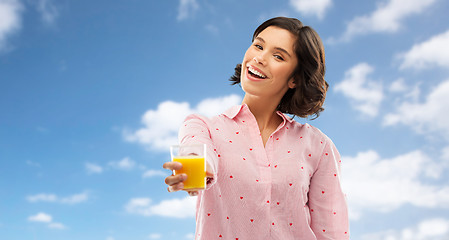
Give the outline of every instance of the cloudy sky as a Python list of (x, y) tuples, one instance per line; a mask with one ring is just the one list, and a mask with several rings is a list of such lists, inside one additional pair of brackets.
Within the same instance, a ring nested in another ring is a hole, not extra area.
[(330, 86), (323, 113), (317, 120), (295, 119), (302, 123), (307, 122), (319, 128), (333, 140), (343, 157), (343, 182), (350, 210), (352, 240), (449, 240), (449, 42), (449, 2), (444, 0), (377, 0), (373, 1), (321, 0), (247, 1), (234, 0), (220, 1), (197, 0), (141, 1), (0, 0), (0, 239), (19, 240), (64, 240), (194, 239), (194, 199), (183, 192), (168, 193), (163, 180), (170, 172), (160, 167), (169, 159), (169, 145), (176, 143), (177, 130), (185, 115), (196, 113), (212, 116), (241, 101), (243, 93), (239, 86), (229, 86), (228, 79), (249, 45), (253, 31), (263, 21), (275, 16), (296, 17), (317, 30), (325, 44), (327, 69), (326, 78)]

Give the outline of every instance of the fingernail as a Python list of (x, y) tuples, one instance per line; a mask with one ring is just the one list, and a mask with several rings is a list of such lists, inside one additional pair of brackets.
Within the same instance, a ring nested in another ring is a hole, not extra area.
[(185, 181), (187, 179), (187, 175), (185, 174), (180, 175), (182, 176), (182, 181)]

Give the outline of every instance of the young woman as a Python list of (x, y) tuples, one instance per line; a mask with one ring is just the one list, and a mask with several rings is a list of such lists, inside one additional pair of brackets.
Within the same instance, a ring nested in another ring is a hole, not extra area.
[[(349, 239), (348, 218), (346, 200), (341, 188), (340, 175), (340, 156), (333, 142), (319, 130), (308, 124), (301, 124), (288, 117), (284, 113), (305, 117), (314, 115), (318, 117), (323, 105), (328, 85), (324, 78), (325, 68), (325, 58), (323, 46), (319, 36), (311, 27), (304, 26), (298, 19), (279, 17), (268, 20), (258, 27), (253, 36), (252, 44), (245, 53), (242, 63), (236, 66), (235, 74), (230, 80), (235, 84), (240, 83), (245, 93), (242, 105), (232, 107), (221, 115), (211, 118), (195, 115), (188, 116), (179, 132), (180, 144), (206, 143), (208, 150), (208, 182), (206, 190), (188, 194), (198, 195), (196, 217), (196, 239), (225, 239), (254, 240), (277, 239), (281, 240), (300, 239), (334, 239), (338, 240)], [(165, 181), (170, 192), (181, 190), (187, 175), (171, 175)], [(180, 163), (166, 162), (163, 167), (171, 170), (182, 168)]]

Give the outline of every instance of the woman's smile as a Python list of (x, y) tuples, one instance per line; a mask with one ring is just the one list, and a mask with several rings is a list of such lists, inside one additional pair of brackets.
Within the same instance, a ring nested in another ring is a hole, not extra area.
[(247, 75), (249, 80), (258, 81), (260, 81), (268, 78), (266, 74), (263, 71), (256, 67), (248, 64), (247, 69)]

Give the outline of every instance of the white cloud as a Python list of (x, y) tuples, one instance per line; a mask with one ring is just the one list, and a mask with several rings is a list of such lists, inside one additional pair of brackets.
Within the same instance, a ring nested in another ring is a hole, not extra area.
[(109, 165), (113, 167), (114, 168), (121, 170), (132, 170), (135, 166), (136, 165), (135, 162), (128, 157), (126, 157), (122, 159), (123, 160), (113, 162), (109, 162)]
[(199, 9), (199, 5), (196, 0), (180, 0), (180, 2), (178, 8), (178, 13), (177, 20), (180, 21), (184, 20), (188, 18), (195, 13)]
[(438, 136), (442, 136), (449, 140), (449, 105), (445, 103), (449, 103), (449, 80), (446, 80), (434, 88), (427, 97), (424, 102), (420, 103), (416, 102), (405, 101), (399, 104), (396, 110), (396, 112), (385, 115), (383, 124), (387, 126), (402, 124), (409, 126), (417, 132), (423, 134), (437, 134)]
[(167, 151), (167, 150), (170, 145), (178, 143), (178, 130), (184, 120), (189, 114), (198, 113), (209, 117), (221, 113), (230, 107), (241, 103), (241, 97), (237, 95), (230, 95), (223, 97), (206, 99), (202, 101), (195, 107), (191, 108), (189, 103), (185, 102), (180, 103), (171, 101), (166, 101), (159, 104), (156, 110), (149, 110), (143, 115), (141, 120), (144, 125), (144, 127), (133, 132), (128, 130), (124, 130), (123, 134), (126, 141), (139, 143), (144, 145), (153, 150)]
[(156, 205), (152, 206), (152, 212), (156, 215), (168, 217), (179, 218), (194, 217), (195, 215), (196, 201), (197, 197), (192, 197), (188, 196), (182, 199), (175, 199), (165, 200)]
[(30, 202), (37, 202), (41, 201), (46, 202), (56, 202), (57, 200), (57, 196), (53, 194), (36, 194), (38, 195), (28, 196), (27, 199)]
[(63, 230), (61, 229), (66, 229), (66, 226), (61, 223), (57, 223), (53, 222), (49, 224), (48, 223), (48, 227), (52, 229), (59, 229)]
[(73, 196), (65, 197), (60, 199), (60, 202), (66, 204), (75, 204), (87, 201), (89, 198), (89, 194), (86, 192), (82, 192), (84, 193), (77, 194), (71, 195)]
[(148, 238), (151, 239), (159, 239), (163, 236), (162, 235), (157, 233), (153, 233), (149, 235)]
[(195, 213), (196, 201), (197, 197), (190, 197), (188, 196), (182, 199), (171, 199), (162, 201), (158, 204), (153, 205), (151, 199), (147, 198), (134, 198), (130, 200), (125, 206), (126, 211), (131, 214), (135, 214), (145, 216), (154, 216), (154, 215), (167, 217), (178, 218), (183, 218), (194, 217)]
[(107, 237), (106, 240), (116, 240), (112, 237)]
[(421, 90), (420, 85), (422, 83), (418, 83), (413, 86), (413, 88), (408, 90), (408, 94), (407, 92), (404, 96), (406, 99), (410, 99), (410, 101), (417, 102), (419, 99), (421, 94)]
[(144, 178), (146, 178), (158, 176), (164, 177), (168, 176), (167, 172), (166, 172), (159, 170), (154, 170), (150, 169), (150, 170), (145, 171), (142, 176)]
[(391, 83), (389, 90), (392, 92), (405, 92), (407, 90), (407, 86), (403, 78), (399, 78)]
[(189, 233), (185, 235), (186, 240), (187, 239), (191, 239), (191, 240), (195, 239), (195, 235), (193, 233)]
[(427, 219), (420, 222), (417, 226), (405, 228), (401, 230), (389, 230), (377, 233), (366, 234), (362, 236), (361, 240), (425, 240), (444, 240), (449, 239), (449, 220), (441, 218), (437, 218), (433, 219)]
[(129, 213), (147, 216), (153, 215), (151, 213), (151, 199), (149, 198), (134, 198), (130, 200), (129, 201), (125, 207), (126, 211)]
[(242, 100), (240, 96), (234, 94), (229, 96), (221, 97), (204, 99), (197, 105), (195, 109), (192, 109), (192, 112), (198, 113), (209, 117), (214, 116), (220, 114), (226, 110), (231, 106), (240, 104)]
[(397, 104), (402, 102), (406, 100), (414, 102), (416, 102), (419, 100), (421, 93), (421, 87), (420, 89), (421, 82), (416, 83), (412, 84), (406, 82), (403, 78), (399, 78), (391, 83), (389, 86), (388, 91), (392, 94), (396, 94), (397, 97), (394, 104), (396, 106)]
[(339, 40), (331, 39), (330, 42), (341, 41), (350, 41), (354, 36), (363, 34), (384, 32), (391, 33), (396, 32), (400, 29), (404, 19), (415, 14), (418, 14), (427, 10), (436, 0), (389, 0), (385, 1), (379, 2), (376, 10), (370, 14), (356, 17), (348, 23), (345, 31)]
[(344, 80), (337, 84), (334, 89), (336, 92), (340, 92), (348, 98), (350, 99), (352, 106), (363, 114), (370, 117), (374, 117), (378, 115), (379, 106), (383, 98), (383, 94), (382, 85), (375, 81), (368, 78), (368, 75), (372, 73), (374, 69), (369, 64), (365, 63), (360, 63), (345, 72)]
[(125, 132), (124, 134), (127, 141), (140, 143), (154, 149), (161, 149), (166, 150), (169, 145), (177, 143), (177, 132), (182, 123), (183, 119), (192, 112), (187, 102), (182, 103), (178, 103), (170, 101), (166, 101), (159, 104), (157, 110), (149, 110), (142, 116), (142, 122), (145, 126), (133, 133)]
[(323, 19), (326, 11), (332, 6), (332, 0), (290, 0), (290, 5), (298, 12), (304, 15), (309, 16), (315, 16), (319, 19)]
[(61, 223), (55, 222), (53, 222), (53, 220), (52, 216), (43, 212), (39, 212), (38, 214), (28, 217), (28, 221), (35, 222), (47, 223), (48, 228), (55, 229), (66, 229), (66, 226)]
[(103, 168), (100, 166), (96, 164), (92, 163), (85, 163), (85, 167), (88, 173), (91, 174), (101, 173), (103, 172)]
[(36, 202), (55, 202), (65, 204), (75, 204), (83, 202), (88, 201), (89, 197), (89, 195), (86, 191), (82, 193), (76, 194), (66, 197), (58, 197), (57, 195), (53, 194), (47, 194), (43, 193), (29, 196), (27, 198), (28, 201), (33, 203)]
[(28, 217), (28, 220), (34, 222), (41, 222), (50, 223), (52, 220), (52, 216), (47, 214), (43, 212), (41, 212), (33, 216)]
[(355, 157), (343, 156), (342, 175), (343, 186), (348, 197), (348, 203), (350, 210), (350, 215), (351, 219), (359, 219), (365, 211), (383, 212), (384, 213), (393, 211), (406, 204), (410, 204), (417, 207), (434, 208), (449, 208), (449, 186), (440, 186), (424, 183), (425, 180), (434, 179), (439, 179), (444, 169), (444, 165), (440, 163), (435, 162), (423, 152), (419, 151), (414, 151), (388, 159), (382, 159), (377, 152), (373, 151), (359, 152)]
[(438, 66), (446, 68), (449, 68), (449, 48), (447, 47), (449, 44), (449, 29), (448, 31), (432, 37), (428, 40), (424, 42), (415, 45), (407, 52), (398, 55), (403, 61), (399, 69), (418, 69), (418, 70), (432, 67), (433, 66)]
[(0, 52), (7, 50), (7, 38), (14, 33), (21, 29), (21, 15), (23, 8), (22, 4), (17, 0), (0, 0)]
[(48, 25), (52, 25), (54, 24), (56, 19), (59, 15), (59, 11), (58, 9), (51, 0), (38, 0), (37, 5), (37, 9), (38, 11), (41, 15), (41, 17), (44, 23)]
[(449, 146), (445, 147), (442, 151), (442, 159), (446, 161), (449, 161)]

